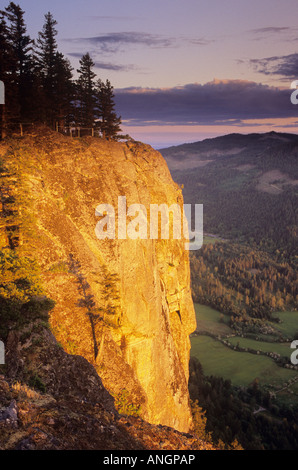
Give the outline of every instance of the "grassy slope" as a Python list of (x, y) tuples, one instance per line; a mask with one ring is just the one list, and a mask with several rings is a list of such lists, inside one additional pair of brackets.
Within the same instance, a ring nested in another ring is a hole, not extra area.
[(207, 336), (200, 336), (191, 338), (191, 354), (199, 359), (203, 367), (204, 375), (211, 375), (220, 376), (226, 379), (230, 379), (233, 385), (240, 386), (247, 386), (252, 383), (255, 378), (259, 379), (259, 384), (264, 385), (271, 384), (279, 388), (286, 381), (296, 376), (297, 372), (282, 368), (276, 365), (273, 360), (265, 356), (260, 356), (244, 352), (238, 352), (232, 350), (216, 340)]
[(218, 335), (223, 335), (232, 334), (232, 329), (227, 325), (228, 318), (227, 316), (223, 318), (223, 321), (220, 321), (221, 317), (221, 313), (214, 309), (208, 306), (197, 304), (195, 304), (196, 317), (197, 321), (197, 330), (200, 332), (205, 332), (212, 333)]
[[(258, 378), (261, 385), (270, 385), (276, 389), (282, 388), (283, 384), (298, 375), (296, 371), (291, 370), (280, 367), (270, 358), (266, 356), (233, 350), (214, 338), (204, 335), (205, 332), (216, 335), (229, 336), (234, 333), (229, 326), (225, 323), (226, 319), (225, 317), (220, 321), (221, 316), (220, 312), (203, 305), (195, 304), (198, 325), (197, 330), (202, 334), (191, 337), (191, 356), (197, 357), (202, 364), (205, 375), (211, 375), (220, 376), (226, 379), (230, 379), (233, 385), (240, 386), (247, 386), (252, 383), (254, 379)], [(292, 351), (289, 344), (272, 342), (258, 341), (246, 338), (241, 338), (237, 336), (229, 337), (229, 342), (235, 346), (239, 343), (240, 347), (255, 349), (255, 351), (274, 352), (290, 358)], [(293, 331), (293, 325), (297, 320), (298, 312), (282, 312), (278, 314), (283, 319), (282, 328), (284, 333)], [(296, 384), (291, 389), (297, 394), (298, 388)]]
[(287, 311), (283, 312), (276, 312), (275, 316), (279, 317), (281, 321), (281, 323), (274, 325), (276, 329), (277, 329), (282, 332), (282, 334), (292, 340), (294, 335), (298, 332), (298, 312), (294, 312)]

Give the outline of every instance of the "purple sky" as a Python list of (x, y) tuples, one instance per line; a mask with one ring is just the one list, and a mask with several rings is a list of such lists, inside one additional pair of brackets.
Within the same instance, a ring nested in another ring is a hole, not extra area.
[[(297, 133), (298, 108), (290, 102), (291, 82), (298, 77), (298, 4), (297, 0), (177, 0), (79, 0), (21, 0), (17, 2), (24, 11), (29, 34), (35, 39), (42, 28), (45, 13), (50, 11), (58, 22), (58, 49), (68, 57), (76, 71), (79, 58), (88, 51), (96, 64), (95, 71), (100, 78), (110, 80), (115, 89), (117, 110), (122, 117), (124, 130), (137, 140), (142, 140), (157, 148), (233, 132), (260, 132), (273, 130)], [(1, 9), (9, 3), (1, 0)]]

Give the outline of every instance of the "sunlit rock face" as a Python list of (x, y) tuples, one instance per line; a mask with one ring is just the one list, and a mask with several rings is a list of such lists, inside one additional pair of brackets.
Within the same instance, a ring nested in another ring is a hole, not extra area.
[[(142, 417), (151, 423), (167, 425), (182, 431), (188, 431), (191, 423), (188, 389), (188, 366), (190, 346), (189, 336), (196, 328), (194, 311), (190, 290), (189, 261), (184, 239), (117, 239), (117, 224), (114, 239), (99, 240), (94, 230), (100, 219), (96, 214), (96, 208), (101, 204), (109, 204), (115, 208), (116, 223), (119, 196), (125, 196), (127, 205), (143, 204), (148, 212), (150, 204), (183, 205), (181, 189), (173, 182), (167, 166), (161, 155), (149, 146), (137, 143), (113, 143), (91, 138), (83, 141), (50, 134), (49, 138), (27, 138), (27, 155), (23, 162), (28, 194), (28, 212), (31, 217), (30, 228), (25, 236), (24, 246), (38, 254), (47, 294), (57, 302), (50, 319), (51, 328), (57, 340), (68, 353), (81, 355), (94, 365), (108, 391), (117, 398), (125, 396)], [(127, 217), (128, 224), (134, 217)]]

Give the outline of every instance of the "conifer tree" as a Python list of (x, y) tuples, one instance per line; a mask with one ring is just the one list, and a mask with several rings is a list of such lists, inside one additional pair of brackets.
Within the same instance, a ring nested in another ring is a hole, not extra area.
[(43, 109), (40, 109), (40, 114), (44, 122), (54, 127), (58, 124), (62, 128), (71, 112), (71, 107), (73, 96), (72, 69), (69, 61), (58, 51), (56, 38), (57, 34), (56, 28), (57, 22), (49, 11), (45, 16), (45, 21), (42, 31), (38, 34), (37, 45), (38, 45), (37, 56), (39, 83), (39, 88), (42, 87), (42, 90), (38, 90), (39, 96)]
[(93, 127), (94, 123), (95, 115), (95, 108), (96, 104), (95, 95), (95, 89), (94, 80), (96, 76), (93, 70), (94, 65), (95, 65), (89, 53), (85, 53), (79, 62), (81, 67), (77, 70), (79, 77), (77, 83), (77, 100), (78, 108), (77, 123), (81, 126), (89, 127)]
[(54, 111), (55, 119), (59, 126), (59, 128), (62, 128), (72, 120), (73, 110), (74, 89), (74, 85), (72, 81), (72, 68), (69, 60), (64, 57), (62, 53), (57, 52), (55, 57), (54, 74), (55, 79), (54, 82), (54, 88), (53, 92), (54, 102)]
[(30, 37), (26, 32), (27, 30), (24, 19), (24, 12), (19, 5), (17, 5), (12, 1), (5, 9), (5, 15), (8, 21), (7, 32), (7, 39), (11, 49), (13, 67), (15, 74), (15, 88), (14, 93), (16, 93), (15, 99), (18, 104), (14, 106), (17, 108), (17, 117), (22, 121), (25, 117), (32, 103), (33, 97), (30, 93), (30, 89), (29, 84), (31, 80), (32, 60), (31, 54), (33, 42)]
[(9, 22), (8, 33), (8, 38), (11, 44), (12, 48), (14, 52), (17, 65), (17, 69), (19, 77), (22, 77), (25, 71), (27, 63), (30, 61), (30, 54), (32, 47), (32, 41), (29, 35), (26, 34), (26, 26), (24, 20), (24, 11), (17, 5), (13, 2), (11, 2), (5, 10), (7, 18)]
[(45, 16), (45, 22), (42, 31), (38, 33), (38, 37), (37, 42), (39, 49), (38, 56), (39, 54), (39, 61), (43, 75), (44, 75), (47, 86), (51, 88), (54, 75), (55, 60), (57, 49), (57, 43), (56, 39), (57, 31), (55, 27), (57, 24), (57, 22), (49, 11)]
[[(6, 79), (9, 68), (10, 45), (8, 44), (7, 37), (7, 27), (4, 18), (4, 14), (0, 10), (0, 79), (6, 86)], [(0, 107), (0, 138), (5, 136), (5, 106), (3, 103)], [(5, 91), (5, 99), (7, 94), (7, 88)]]
[(4, 81), (6, 73), (10, 70), (11, 66), (12, 54), (12, 49), (10, 44), (8, 41), (8, 30), (7, 25), (5, 19), (5, 13), (2, 11), (0, 11), (0, 79)]
[(49, 11), (45, 16), (45, 22), (42, 31), (38, 33), (37, 46), (38, 46), (37, 53), (37, 57), (39, 73), (41, 77), (41, 81), (43, 89), (43, 121), (53, 126), (55, 119), (54, 113), (55, 95), (54, 91), (55, 87), (55, 69), (57, 49), (57, 42), (56, 40), (57, 32), (56, 28), (57, 22)]
[(105, 83), (99, 79), (97, 82), (97, 92), (98, 106), (99, 126), (101, 133), (103, 137), (109, 140), (117, 139), (117, 135), (121, 130), (120, 126), (121, 124), (121, 117), (118, 117), (115, 111), (114, 94), (113, 87), (108, 79)]
[(5, 137), (6, 133), (11, 130), (14, 122), (18, 120), (19, 116), (18, 84), (17, 75), (17, 66), (16, 59), (9, 37), (9, 29), (6, 20), (7, 20), (5, 11), (0, 11), (0, 80), (4, 81), (5, 89), (5, 105), (1, 105), (1, 136)]
[(210, 433), (207, 433), (206, 429), (207, 419), (205, 415), (207, 413), (199, 405), (198, 400), (193, 401), (191, 400), (190, 402), (193, 421), (193, 429), (199, 438), (211, 442), (211, 437)]

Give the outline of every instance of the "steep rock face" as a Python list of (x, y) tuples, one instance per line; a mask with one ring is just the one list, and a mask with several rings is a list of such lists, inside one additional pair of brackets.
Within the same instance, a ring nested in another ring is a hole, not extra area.
[(149, 450), (215, 450), (214, 444), (204, 441), (194, 433), (182, 433), (170, 427), (150, 424), (139, 417), (119, 414), (114, 407), (114, 401), (104, 387), (93, 366), (81, 356), (69, 355), (59, 346), (42, 319), (28, 321), (9, 332), (5, 345), (5, 366), (0, 366), (0, 450)]
[(13, 150), (22, 169), (23, 187), (27, 187), (27, 206), (24, 210), (28, 220), (28, 227), (24, 230), (23, 250), (36, 254), (40, 262), (47, 294), (57, 302), (49, 320), (56, 338), (67, 352), (85, 357), (96, 369), (105, 387), (117, 399), (127, 392), (129, 400), (147, 421), (173, 427), (181, 431), (188, 431), (191, 423), (188, 392), (189, 335), (196, 327), (191, 295), (188, 256), (184, 240), (117, 240), (99, 240), (94, 232), (98, 219), (95, 214), (96, 207), (103, 203), (112, 205), (117, 210), (118, 196), (126, 196), (127, 205), (142, 203), (149, 212), (149, 204), (183, 204), (181, 189), (173, 182), (165, 161), (160, 154), (144, 144), (103, 142), (97, 139), (77, 140), (50, 134), (43, 137), (28, 137), (22, 141), (21, 147)]

